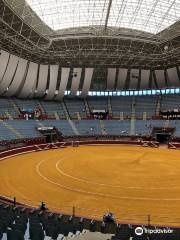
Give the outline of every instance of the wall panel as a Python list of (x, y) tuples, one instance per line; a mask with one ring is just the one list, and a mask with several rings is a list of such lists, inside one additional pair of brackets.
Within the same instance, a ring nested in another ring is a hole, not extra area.
[(137, 89), (138, 85), (139, 77), (139, 69), (131, 69), (130, 73), (130, 77), (129, 88), (132, 89)]
[(169, 82), (169, 86), (172, 87), (179, 87), (180, 85), (180, 83), (176, 67), (172, 68), (167, 69), (167, 71)]
[(2, 94), (6, 91), (10, 84), (14, 76), (17, 66), (19, 58), (18, 57), (14, 55), (10, 55), (10, 56), (9, 60), (8, 65), (5, 72), (0, 84), (0, 94)]
[(10, 86), (9, 87), (8, 91), (4, 94), (7, 96), (11, 96), (15, 95), (15, 94), (19, 88), (23, 81), (25, 76), (27, 65), (27, 63), (28, 61), (24, 59), (20, 58), (18, 64), (15, 75), (14, 76), (13, 80)]
[(107, 90), (114, 90), (115, 81), (116, 77), (116, 68), (108, 68), (107, 81)]
[(17, 96), (23, 98), (29, 97), (32, 97), (34, 95), (34, 91), (36, 86), (37, 76), (38, 68), (38, 64), (31, 62), (30, 61), (26, 77), (25, 82), (21, 90), (19, 95)]
[(125, 86), (126, 82), (127, 74), (128, 69), (125, 69), (119, 68), (118, 79), (117, 86), (117, 90), (123, 90)]
[(76, 96), (77, 91), (79, 87), (81, 77), (82, 69), (83, 68), (75, 68), (74, 67), (73, 72), (74, 73), (72, 79), (71, 90), (70, 94), (72, 97)]
[(48, 71), (49, 65), (40, 65), (39, 68), (39, 75), (38, 80), (37, 91), (36, 96), (38, 97), (42, 97), (44, 96), (47, 84), (48, 75)]
[(59, 88), (58, 94), (55, 99), (58, 100), (62, 100), (64, 96), (64, 93), (66, 89), (69, 77), (70, 69), (71, 68), (62, 68), (61, 71), (61, 80)]
[(164, 70), (155, 70), (156, 79), (158, 87), (158, 88), (162, 88), (166, 87), (165, 78)]
[(95, 68), (86, 68), (85, 70), (85, 74), (83, 86), (81, 94), (82, 97), (84, 97), (88, 95), (88, 91), (89, 91), (93, 75), (94, 69)]
[(50, 65), (50, 80), (48, 92), (45, 98), (46, 100), (50, 100), (54, 98), (56, 89), (56, 86), (57, 82), (58, 74), (59, 65)]
[(1, 82), (7, 67), (9, 59), (10, 54), (9, 53), (2, 50), (0, 52), (1, 53), (0, 58), (0, 84)]
[(142, 69), (141, 72), (141, 76), (140, 89), (148, 89), (149, 88), (150, 74), (150, 70), (146, 70)]

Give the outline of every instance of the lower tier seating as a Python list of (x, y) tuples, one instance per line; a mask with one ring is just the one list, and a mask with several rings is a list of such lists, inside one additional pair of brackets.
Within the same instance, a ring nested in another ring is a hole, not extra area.
[[(136, 236), (135, 231), (136, 227), (147, 228), (153, 230), (157, 229), (156, 226), (147, 226), (127, 224), (122, 224), (114, 222), (108, 222), (100, 221), (73, 216), (61, 214), (56, 213), (56, 214), (38, 209), (33, 209), (27, 208), (23, 206), (14, 206), (0, 201), (0, 240), (54, 240), (68, 240), (72, 239), (81, 240), (151, 240), (180, 240), (180, 230), (177, 228), (170, 228), (173, 230), (171, 234), (144, 234), (141, 236)], [(165, 227), (158, 227), (160, 229), (170, 229)]]
[(164, 128), (170, 127), (174, 129), (173, 137), (180, 137), (180, 120), (119, 120), (75, 120), (71, 121), (67, 120), (46, 120), (42, 121), (36, 120), (5, 120), (0, 122), (0, 140), (5, 140), (22, 139), (40, 137), (42, 136), (40, 132), (36, 129), (39, 127), (55, 127), (58, 131), (62, 133), (63, 136), (78, 136), (76, 135), (84, 136), (105, 135), (128, 136), (150, 136), (154, 128)]

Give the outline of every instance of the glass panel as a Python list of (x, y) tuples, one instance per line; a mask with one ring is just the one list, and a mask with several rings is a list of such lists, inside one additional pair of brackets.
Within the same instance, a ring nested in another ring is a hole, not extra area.
[(154, 33), (154, 34), (166, 28), (178, 20), (180, 15), (180, 4), (179, 0), (141, 0), (126, 0), (122, 1), (118, 0), (113, 0), (109, 17), (108, 25), (111, 26), (121, 27), (134, 29), (141, 30), (148, 32)]
[[(179, 19), (180, 13), (180, 0), (122, 0), (124, 1), (117, 0), (113, 0), (110, 9), (108, 22), (108, 26), (125, 28), (141, 30), (155, 34), (166, 28), (174, 23)], [(94, 25), (95, 26), (104, 26), (108, 10), (109, 0), (57, 0), (26, 0), (26, 1), (42, 20), (50, 27), (54, 30), (70, 28), (81, 27), (86, 26), (86, 27)]]
[(175, 93), (180, 93), (180, 89), (178, 87), (176, 90), (175, 88)]
[(26, 0), (27, 2), (42, 20), (49, 26), (54, 30), (69, 28), (80, 27), (94, 25), (104, 25), (106, 17), (109, 0), (67, 0)]

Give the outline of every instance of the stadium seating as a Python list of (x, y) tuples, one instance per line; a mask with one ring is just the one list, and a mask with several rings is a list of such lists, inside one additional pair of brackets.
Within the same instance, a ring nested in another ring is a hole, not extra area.
[(0, 140), (3, 140), (16, 139), (17, 137), (15, 133), (16, 132), (11, 131), (3, 121), (0, 121)]
[(64, 136), (70, 136), (74, 135), (74, 133), (68, 121), (66, 120), (47, 120), (45, 121), (37, 122), (37, 124), (40, 124), (42, 126), (47, 126), (45, 127), (53, 126), (57, 128)]
[(111, 100), (112, 107), (113, 117), (120, 118), (121, 113), (123, 113), (124, 118), (131, 117), (132, 105), (132, 99), (134, 98), (130, 97), (125, 97), (121, 96), (119, 97), (112, 97)]
[(75, 125), (76, 126), (78, 130), (80, 135), (101, 135), (100, 123), (99, 120), (82, 120), (80, 121), (74, 121)]
[(60, 102), (48, 101), (39, 101), (41, 106), (42, 106), (44, 112), (51, 118), (57, 119), (58, 118), (62, 119), (66, 119), (66, 114), (64, 109), (63, 108), (62, 104)]
[[(19, 132), (19, 136), (17, 137), (24, 138), (33, 138), (41, 136), (39, 132), (36, 129), (36, 128), (38, 125), (38, 121), (32, 120), (27, 120), (29, 121), (23, 120), (10, 120), (5, 122), (9, 123), (8, 124), (8, 125), (13, 127), (13, 129), (15, 129), (18, 134)], [(11, 128), (10, 129), (11, 131)]]
[[(90, 111), (95, 110), (104, 110), (109, 111), (111, 107), (112, 113), (112, 117), (115, 119), (124, 119), (131, 118), (134, 113), (134, 118), (141, 119), (150, 119), (156, 115), (158, 115), (158, 110), (164, 110), (175, 109), (179, 108), (180, 96), (176, 94), (176, 95), (136, 96), (113, 96), (108, 100), (108, 97), (88, 97), (86, 101), (87, 101), (88, 107)], [(79, 98), (75, 98), (75, 99), (67, 97), (62, 102), (52, 101), (46, 101), (35, 99), (21, 99), (11, 98), (9, 99), (0, 97), (0, 118), (8, 118), (10, 119), (19, 117), (19, 113), (18, 109), (33, 109), (37, 108), (41, 109), (42, 113), (47, 115), (48, 118), (53, 119), (67, 119), (67, 117), (77, 120), (86, 119), (88, 115), (86, 111), (85, 101)], [(111, 106), (107, 105), (109, 101), (109, 103)]]
[(105, 111), (109, 110), (106, 108), (108, 108), (107, 99), (108, 101), (107, 97), (89, 97), (88, 99), (87, 97), (88, 104), (89, 102), (89, 107), (91, 111), (94, 110), (107, 110)]
[(163, 95), (161, 101), (161, 108), (162, 110), (166, 110), (179, 109), (180, 107), (180, 95)]
[(130, 135), (130, 121), (128, 120), (120, 121), (122, 120), (106, 120), (108, 121), (104, 121), (105, 126), (106, 130), (109, 135)]
[(0, 202), (0, 239), (5, 240), (5, 239), (10, 240), (26, 240), (31, 239), (31, 240), (64, 239), (65, 236), (67, 240), (72, 238), (72, 237), (78, 240), (83, 239), (102, 239), (106, 240), (111, 238), (116, 232), (116, 224), (105, 224), (99, 221), (70, 216), (68, 215), (55, 214), (46, 212), (39, 210), (35, 210), (21, 207), (17, 207), (1, 203)]
[(10, 100), (6, 98), (0, 98), (0, 117), (8, 117), (6, 118), (10, 117), (14, 118), (18, 116), (18, 113)]
[(87, 117), (86, 114), (85, 105), (83, 100), (81, 99), (76, 99), (76, 101), (73, 100), (75, 99), (72, 99), (66, 98), (65, 101), (64, 101), (66, 105), (71, 118), (73, 119), (77, 119), (80, 118), (85, 119)]
[(38, 107), (39, 103), (38, 100), (34, 99), (33, 101), (29, 99), (14, 99), (13, 101), (16, 105), (17, 106), (21, 108), (22, 109), (35, 109), (33, 108)]
[[(2, 119), (0, 122), (0, 140), (8, 140), (30, 138), (40, 137), (42, 135), (37, 131), (37, 127), (48, 126), (54, 126), (65, 136), (72, 136), (76, 135), (85, 136), (101, 135), (140, 136), (150, 136), (154, 127), (171, 127), (175, 129), (173, 137), (180, 137), (180, 120), (167, 120), (153, 119), (152, 117), (160, 110), (170, 109), (179, 107), (180, 95), (164, 95), (160, 96), (121, 96), (117, 97), (113, 96), (111, 98), (105, 97), (88, 97), (86, 105), (84, 100), (76, 98), (74, 99), (66, 97), (63, 102), (47, 101), (36, 99), (30, 99), (0, 98), (0, 118)], [(19, 114), (18, 109), (32, 109), (37, 107), (40, 108), (43, 114), (47, 115), (47, 120), (19, 120)], [(113, 119), (109, 120), (87, 120), (87, 103), (89, 109), (108, 110), (110, 103), (112, 108)]]
[[(180, 232), (178, 228), (171, 228), (174, 232), (170, 235), (158, 234), (158, 239), (156, 234), (151, 236), (147, 234), (140, 237), (135, 234), (135, 228), (138, 227), (147, 228), (147, 226), (126, 224), (107, 223), (100, 221), (78, 217), (68, 215), (60, 214), (56, 214), (49, 212), (36, 209), (30, 209), (23, 206), (15, 206), (0, 201), (0, 239), (3, 240), (50, 240), (54, 239), (61, 240), (68, 240), (72, 239), (81, 240), (150, 240), (178, 240)], [(148, 228), (152, 229), (156, 229), (156, 226), (148, 226)], [(165, 228), (163, 227), (157, 227), (160, 228)]]
[(146, 115), (147, 118), (152, 118), (150, 117), (155, 116), (156, 112), (156, 108), (157, 102), (158, 97), (156, 96), (137, 96), (135, 99), (135, 114), (137, 118), (143, 118), (143, 115)]
[(1, 131), (0, 139), (3, 140), (19, 139), (40, 137), (42, 135), (38, 132), (37, 127), (55, 127), (65, 136), (76, 136), (74, 135), (86, 136), (103, 135), (103, 130), (106, 134), (110, 135), (123, 136), (131, 136), (129, 135), (144, 136), (151, 135), (152, 131), (154, 127), (171, 127), (175, 129), (174, 136), (176, 137), (180, 136), (180, 122), (177, 120), (170, 120), (172, 121), (166, 120), (134, 120), (135, 127), (135, 131), (133, 134), (131, 131), (131, 120), (103, 120), (103, 129), (101, 125), (102, 120), (73, 120), (73, 123), (78, 132), (75, 134), (74, 130), (68, 120), (46, 120), (42, 121), (36, 120), (7, 120), (5, 121), (0, 121), (0, 133)]

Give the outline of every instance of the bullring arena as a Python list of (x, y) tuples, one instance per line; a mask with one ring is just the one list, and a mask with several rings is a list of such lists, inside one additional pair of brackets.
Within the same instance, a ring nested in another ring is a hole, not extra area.
[(77, 216), (84, 216), (90, 218), (101, 219), (104, 213), (108, 211), (113, 212), (120, 222), (148, 224), (149, 219), (152, 224), (171, 225), (177, 225), (180, 213), (179, 207), (180, 197), (180, 154), (179, 150), (169, 149), (163, 147), (159, 148), (146, 147), (126, 145), (92, 145), (84, 145), (77, 147), (69, 146), (65, 148), (34, 152), (10, 157), (0, 162), (0, 186), (1, 192), (4, 196), (12, 198), (16, 195), (16, 201), (38, 207), (41, 201), (45, 202), (51, 211), (59, 211), (71, 214), (73, 210)]
[(0, 0), (0, 240), (176, 240), (180, 240), (180, 0)]

